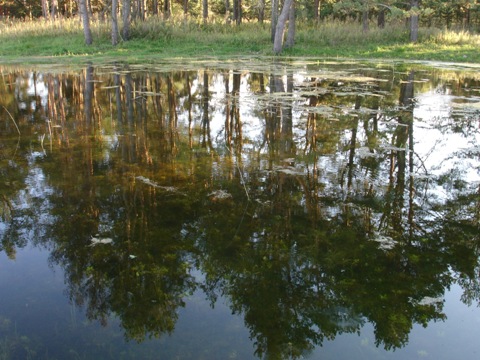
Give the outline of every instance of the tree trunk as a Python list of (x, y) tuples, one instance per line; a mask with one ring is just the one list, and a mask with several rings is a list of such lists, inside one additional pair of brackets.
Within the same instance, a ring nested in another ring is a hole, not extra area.
[(44, 18), (44, 19), (48, 19), (49, 15), (49, 9), (48, 0), (43, 0), (41, 1), (42, 9), (42, 14)]
[(239, 6), (238, 5), (239, 0), (233, 0), (233, 21), (234, 23), (238, 23), (238, 16), (239, 18), (238, 10)]
[[(144, 0), (139, 0), (137, 1), (138, 17), (143, 21), (145, 21), (146, 17), (146, 5)], [(164, 2), (167, 3), (168, 3), (168, 1)]]
[(233, 0), (233, 20), (237, 25), (241, 24), (242, 20), (242, 1), (240, 0)]
[(258, 0), (258, 20), (260, 24), (263, 24), (265, 16), (265, 0)]
[(314, 0), (314, 19), (316, 23), (318, 23), (320, 19), (320, 5), (321, 1), (319, 0)]
[(229, 0), (225, 0), (225, 22), (226, 24), (230, 24), (230, 13), (231, 11), (230, 2)]
[(131, 10), (131, 0), (123, 0), (122, 4), (123, 6), (123, 12), (122, 17), (123, 21), (122, 36), (124, 41), (126, 41), (129, 39), (130, 33)]
[(58, 5), (58, 0), (52, 0), (51, 5), (51, 13), (50, 13), (52, 21), (53, 19), (54, 21), (57, 15)]
[(288, 31), (287, 35), (286, 44), (285, 42), (286, 47), (293, 47), (295, 41), (296, 25), (295, 3), (296, 2), (292, 2), (289, 13), (288, 26)]
[(163, 8), (164, 18), (165, 20), (169, 19), (171, 14), (171, 9), (170, 0), (164, 0), (164, 10)]
[(184, 19), (186, 20), (188, 16), (188, 0), (183, 0), (183, 5)]
[(272, 0), (271, 17), (271, 38), (272, 44), (275, 40), (275, 36), (276, 28), (278, 20), (278, 14), (279, 0)]
[(415, 43), (418, 39), (418, 33), (419, 19), (418, 10), (419, 0), (411, 0), (411, 9), (412, 13), (410, 17), (410, 41)]
[(468, 31), (470, 28), (470, 8), (469, 6), (466, 10), (464, 18), (464, 26)]
[(378, 28), (379, 28), (383, 29), (385, 26), (385, 13), (386, 11), (383, 7), (379, 12), (377, 22)]
[(282, 50), (283, 46), (283, 37), (287, 19), (289, 16), (292, 5), (295, 0), (285, 0), (281, 13), (278, 19), (277, 25), (275, 30), (274, 45), (273, 49), (275, 54), (279, 54)]
[(203, 22), (206, 23), (207, 23), (208, 19), (208, 0), (202, 0), (203, 8)]
[(362, 12), (362, 26), (363, 32), (368, 32), (369, 28), (368, 19), (369, 15), (368, 8), (364, 8), (364, 9)]
[(241, 24), (242, 20), (242, 0), (234, 0), (234, 18), (237, 25)]
[(111, 15), (112, 27), (111, 40), (112, 38), (112, 45), (114, 46), (118, 44), (118, 37), (119, 33), (117, 16), (118, 10), (118, 0), (112, 0), (112, 7), (111, 11), (112, 11)]
[(130, 21), (132, 22), (137, 19), (138, 15), (138, 4), (137, 0), (130, 0)]
[(93, 41), (92, 39), (92, 35), (90, 27), (89, 17), (87, 7), (86, 0), (79, 0), (79, 8), (82, 19), (83, 28), (84, 30), (85, 42), (87, 45), (91, 45)]
[(89, 18), (93, 17), (93, 13), (92, 2), (90, 0), (86, 0), (87, 7), (88, 11)]

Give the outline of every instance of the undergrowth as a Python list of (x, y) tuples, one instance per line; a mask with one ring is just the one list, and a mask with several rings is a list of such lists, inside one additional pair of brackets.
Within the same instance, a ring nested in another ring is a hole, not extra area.
[[(124, 39), (115, 47), (110, 44), (111, 31), (109, 22), (96, 19), (90, 21), (94, 42), (90, 47), (84, 44), (82, 27), (78, 18), (47, 20), (21, 21), (0, 21), (0, 61), (16, 57), (55, 56), (59, 58), (66, 56), (70, 58), (77, 56), (133, 57), (138, 60), (155, 55), (165, 57), (213, 56), (231, 56), (256, 54), (273, 56), (269, 23), (243, 23), (239, 25), (227, 24), (221, 21), (213, 21), (206, 23), (174, 17), (166, 21), (158, 17), (151, 17), (144, 21), (136, 21), (132, 23), (128, 42)], [(463, 30), (448, 30), (436, 28), (421, 28), (419, 32), (419, 41), (415, 44), (409, 43), (409, 32), (403, 22), (387, 24), (382, 30), (372, 24), (366, 33), (358, 22), (341, 22), (332, 20), (318, 24), (298, 21), (294, 47), (283, 52), (283, 56), (318, 56), (367, 57), (404, 57), (410, 59), (420, 59), (480, 62), (480, 56), (473, 50), (480, 45), (480, 35)]]

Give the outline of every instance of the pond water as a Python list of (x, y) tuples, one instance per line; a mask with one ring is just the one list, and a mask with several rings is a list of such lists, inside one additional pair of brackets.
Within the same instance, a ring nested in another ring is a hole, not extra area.
[(0, 359), (256, 359), (260, 358), (361, 359), (478, 359), (480, 355), (480, 261), (480, 76), (477, 68), (427, 64), (305, 61), (237, 61), (225, 62), (158, 63), (141, 66), (120, 64), (90, 65), (81, 68), (0, 66)]

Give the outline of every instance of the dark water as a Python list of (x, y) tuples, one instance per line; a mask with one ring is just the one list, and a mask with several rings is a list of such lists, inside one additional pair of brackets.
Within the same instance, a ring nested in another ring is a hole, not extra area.
[(229, 63), (211, 63), (87, 66), (81, 69), (0, 67), (0, 359), (252, 359), (259, 358), (364, 359), (479, 359), (478, 334), (480, 330), (480, 77), (476, 69), (390, 63), (386, 64), (303, 62), (284, 64), (238, 61)]

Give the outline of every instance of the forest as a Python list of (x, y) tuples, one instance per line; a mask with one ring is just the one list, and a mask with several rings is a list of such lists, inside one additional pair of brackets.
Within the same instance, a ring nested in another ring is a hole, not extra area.
[[(92, 20), (110, 24), (111, 40), (113, 46), (132, 37), (131, 26), (155, 17), (164, 22), (181, 20), (185, 22), (195, 22), (205, 25), (211, 23), (226, 25), (224, 32), (243, 23), (258, 23), (270, 27), (274, 53), (279, 54), (285, 47), (292, 47), (295, 42), (296, 24), (313, 26), (330, 21), (355, 22), (361, 24), (363, 32), (367, 33), (371, 27), (387, 28), (393, 24), (404, 23), (409, 33), (409, 42), (417, 42), (419, 27), (453, 29), (474, 33), (478, 31), (480, 20), (479, 12), (480, 6), (478, 0), (411, 0), (407, 1), (387, 0), (280, 0), (179, 0), (175, 1), (167, 0), (49, 0), (3, 0), (0, 5), (0, 17), (5, 21), (36, 19), (47, 19), (53, 21), (60, 18), (80, 17), (86, 44), (90, 45), (93, 41), (91, 27)], [(198, 28), (207, 32), (209, 28)]]

